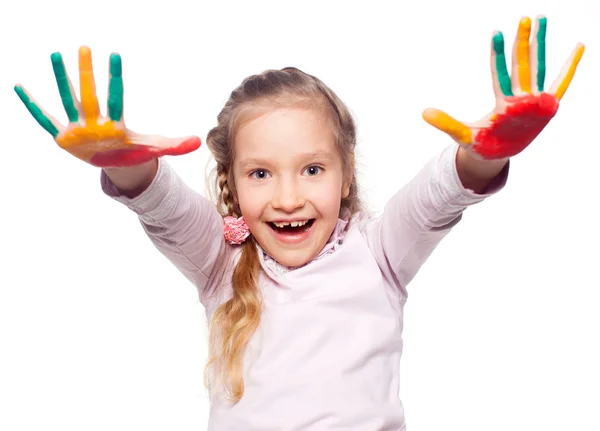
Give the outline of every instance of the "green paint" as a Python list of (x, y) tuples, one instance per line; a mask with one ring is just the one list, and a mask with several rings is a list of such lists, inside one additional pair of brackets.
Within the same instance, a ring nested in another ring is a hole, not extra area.
[(537, 41), (537, 85), (539, 93), (544, 91), (546, 67), (546, 48), (545, 43), (546, 35), (547, 19), (544, 17), (539, 19), (538, 30), (536, 37)]
[(109, 118), (113, 121), (121, 121), (123, 113), (123, 89), (122, 66), (122, 61), (120, 55), (114, 52), (110, 57), (110, 79), (109, 84), (108, 107)]
[(13, 88), (30, 113), (39, 124), (49, 133), (50, 133), (55, 139), (59, 132), (55, 125), (53, 123), (43, 112), (40, 107), (37, 106), (34, 101), (32, 101), (22, 87), (17, 85)]
[(502, 93), (506, 96), (513, 96), (510, 76), (507, 69), (506, 60), (504, 50), (504, 41), (502, 33), (500, 31), (494, 35), (493, 40), (493, 48), (495, 53), (496, 59), (495, 64), (499, 83)]
[(71, 123), (79, 122), (79, 114), (74, 102), (66, 71), (61, 53), (56, 52), (51, 55), (51, 60), (62, 103), (67, 114), (68, 118)]

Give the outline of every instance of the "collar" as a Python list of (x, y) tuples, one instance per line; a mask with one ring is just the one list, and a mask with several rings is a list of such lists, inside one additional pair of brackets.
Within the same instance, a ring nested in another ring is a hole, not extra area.
[[(341, 246), (347, 230), (348, 220), (338, 219), (334, 230), (326, 244), (317, 256), (312, 260), (303, 265), (304, 266), (333, 253)], [(257, 247), (261, 263), (264, 269), (271, 271), (274, 275), (279, 276), (300, 267), (287, 267), (280, 264), (263, 250), (261, 246), (257, 243)]]

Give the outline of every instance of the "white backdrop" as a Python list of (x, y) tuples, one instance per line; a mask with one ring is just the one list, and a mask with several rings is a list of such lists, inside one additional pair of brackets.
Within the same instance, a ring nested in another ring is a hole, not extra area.
[[(109, 54), (115, 50), (123, 54), (127, 123), (134, 131), (172, 136), (198, 134), (203, 140), (231, 90), (248, 74), (293, 65), (322, 78), (355, 112), (360, 132), (361, 183), (371, 208), (376, 211), (431, 158), (451, 142), (421, 119), (421, 109), (434, 105), (466, 121), (476, 120), (494, 106), (489, 69), (489, 41), (494, 29), (502, 30), (510, 50), (520, 16), (548, 15), (548, 85), (579, 40), (588, 48), (556, 118), (528, 150), (514, 159), (508, 185), (502, 193), (469, 210), (456, 230), (444, 241), (412, 283), (406, 309), (401, 390), (409, 430), (600, 431), (600, 340), (598, 253), (598, 116), (600, 40), (590, 0), (509, 0), (495, 4), (474, 0), (415, 2), (368, 1), (236, 2), (171, 0), (167, 2), (101, 2), (24, 0), (0, 5), (3, 64), (0, 70), (0, 103), (2, 115), (0, 322), (0, 430), (205, 430), (209, 409), (201, 377), (206, 357), (206, 321), (194, 288), (150, 245), (133, 213), (101, 194), (98, 171), (61, 151), (27, 113), (11, 87), (21, 81), (50, 112), (66, 121), (52, 74), (50, 54), (59, 49), (77, 86), (77, 48), (84, 43), (92, 47), (99, 95), (104, 104)], [(195, 153), (169, 160), (192, 187), (203, 191), (208, 151), (205, 146)]]

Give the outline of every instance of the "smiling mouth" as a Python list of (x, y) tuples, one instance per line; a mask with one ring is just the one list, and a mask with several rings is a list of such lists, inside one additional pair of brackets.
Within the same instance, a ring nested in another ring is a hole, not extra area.
[(305, 221), (283, 222), (268, 222), (268, 224), (275, 232), (283, 234), (295, 234), (305, 232), (309, 230), (314, 223), (315, 219), (310, 219)]

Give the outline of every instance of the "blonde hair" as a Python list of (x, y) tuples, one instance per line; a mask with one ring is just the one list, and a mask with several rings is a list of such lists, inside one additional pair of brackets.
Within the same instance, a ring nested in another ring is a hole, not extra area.
[[(270, 70), (248, 77), (234, 90), (217, 118), (218, 124), (208, 133), (207, 144), (215, 159), (217, 165), (215, 169), (216, 178), (217, 206), (223, 216), (238, 217), (242, 215), (237, 199), (233, 175), (234, 143), (236, 132), (242, 124), (253, 118), (259, 110), (277, 105), (294, 105), (301, 104), (322, 110), (331, 125), (335, 140), (343, 161), (345, 178), (349, 185), (349, 195), (341, 201), (340, 215), (348, 217), (361, 209), (355, 170), (356, 127), (351, 114), (339, 97), (317, 78), (294, 68), (289, 67), (281, 70)], [(209, 359), (205, 373), (207, 381), (219, 381), (224, 387), (226, 393), (233, 402), (239, 401), (244, 393), (243, 360), (245, 349), (260, 324), (262, 309), (262, 303), (258, 283), (260, 263), (255, 241), (251, 235), (242, 246), (241, 256), (233, 271), (232, 282), (233, 297), (217, 308), (212, 317), (209, 330)]]

